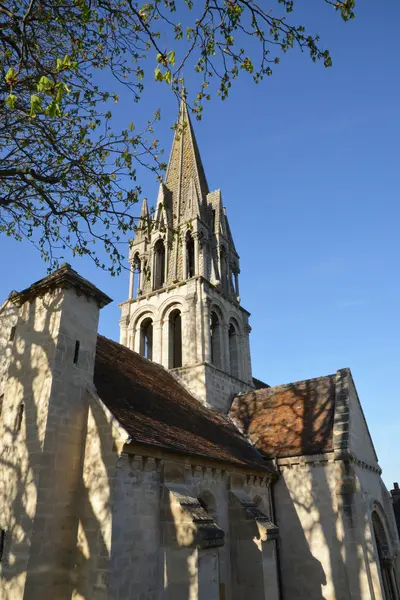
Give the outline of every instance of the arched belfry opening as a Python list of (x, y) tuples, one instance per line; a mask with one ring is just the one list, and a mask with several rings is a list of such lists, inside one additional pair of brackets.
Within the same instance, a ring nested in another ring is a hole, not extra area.
[(133, 298), (136, 298), (140, 289), (141, 263), (140, 259), (139, 254), (135, 254), (132, 265), (133, 275), (133, 295), (132, 293)]
[(164, 241), (160, 239), (156, 243), (154, 247), (154, 289), (158, 289), (164, 286), (165, 280), (165, 248)]
[(214, 310), (211, 313), (210, 327), (211, 347), (211, 360), (212, 364), (218, 368), (222, 368), (222, 359), (221, 355), (222, 349), (222, 330), (220, 320), (218, 315)]
[(235, 325), (232, 322), (229, 327), (229, 333), (228, 331), (229, 339), (229, 350), (230, 368), (230, 374), (238, 379), (240, 375), (239, 370), (239, 341), (237, 329)]
[(192, 278), (195, 274), (195, 250), (194, 241), (193, 237), (190, 232), (187, 232), (185, 237), (186, 255), (186, 274), (187, 278)]
[(389, 545), (384, 526), (378, 513), (375, 509), (372, 513), (372, 521), (374, 534), (378, 555), (378, 557), (385, 600), (397, 600), (397, 596), (396, 591), (397, 585), (393, 562), (393, 558), (391, 558)]
[(142, 321), (140, 328), (140, 355), (149, 360), (152, 360), (153, 350), (153, 323), (151, 318), (147, 318)]
[(182, 326), (181, 313), (177, 308), (170, 313), (169, 320), (169, 368), (177, 368), (182, 366)]

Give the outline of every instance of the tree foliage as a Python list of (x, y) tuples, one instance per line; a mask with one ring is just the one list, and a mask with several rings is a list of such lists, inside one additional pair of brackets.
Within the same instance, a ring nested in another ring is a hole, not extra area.
[[(154, 137), (154, 122), (160, 118), (159, 111), (150, 118), (144, 130), (136, 131), (134, 123), (128, 122), (122, 131), (113, 131), (112, 114), (120, 91), (126, 89), (137, 103), (149, 77), (169, 86), (172, 93), (179, 94), (185, 69), (194, 69), (198, 74), (198, 89), (189, 102), (197, 117), (201, 118), (204, 100), (209, 100), (214, 89), (225, 100), (234, 80), (244, 71), (257, 83), (270, 74), (281, 54), (296, 46), (327, 67), (331, 65), (330, 53), (321, 46), (319, 38), (293, 22), (294, 0), (272, 0), (276, 12), (262, 8), (252, 0), (155, 0), (143, 4), (128, 0), (13, 0), (0, 2), (0, 232), (19, 239), (28, 238), (35, 244), (52, 268), (67, 249), (78, 255), (88, 255), (100, 266), (116, 274), (122, 265), (121, 240), (134, 227), (137, 213), (135, 205), (141, 192), (136, 180), (137, 166), (142, 165), (160, 175), (164, 167), (158, 142)], [(320, 0), (334, 7), (346, 21), (354, 17), (354, 0), (339, 2)], [(109, 254), (104, 263), (95, 249), (100, 241)], [(163, 39), (172, 40), (166, 48)]]

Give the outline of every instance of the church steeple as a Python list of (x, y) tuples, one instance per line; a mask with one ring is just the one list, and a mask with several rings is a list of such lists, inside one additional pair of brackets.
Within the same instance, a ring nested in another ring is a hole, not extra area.
[(174, 371), (200, 400), (225, 410), (234, 394), (248, 391), (253, 388), (249, 342), (248, 313), (240, 306), (239, 289), (239, 257), (235, 248), (220, 190), (209, 192), (208, 186), (185, 97), (183, 96), (165, 179), (160, 185), (154, 217), (150, 219), (147, 204), (144, 200), (137, 234), (131, 245), (130, 259), (131, 271), (128, 301), (122, 304), (121, 343)]
[(172, 207), (174, 226), (178, 225), (186, 218), (189, 212), (191, 217), (199, 216), (204, 218), (206, 198), (209, 190), (197, 143), (187, 106), (185, 94), (183, 94), (173, 142), (165, 179), (165, 185), (170, 191), (172, 195)]

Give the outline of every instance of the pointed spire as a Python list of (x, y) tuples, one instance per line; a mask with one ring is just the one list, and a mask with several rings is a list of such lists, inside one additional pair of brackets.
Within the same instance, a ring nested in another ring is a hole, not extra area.
[(149, 231), (149, 213), (147, 201), (147, 198), (144, 197), (143, 199), (140, 216), (137, 231), (136, 237), (139, 237)]
[(147, 203), (147, 199), (145, 196), (143, 199), (140, 217), (142, 219), (148, 219), (149, 215), (148, 207)]
[[(198, 195), (200, 199), (200, 206), (204, 201), (209, 191), (195, 136), (188, 111), (186, 100), (186, 90), (182, 87), (182, 96), (177, 127), (174, 138), (166, 175), (165, 182), (166, 187), (172, 192), (173, 212), (175, 219), (178, 223), (183, 218), (187, 211), (187, 205), (192, 195), (192, 182), (193, 180)], [(193, 204), (194, 208), (198, 206), (197, 202)], [(196, 210), (192, 217), (199, 212)]]

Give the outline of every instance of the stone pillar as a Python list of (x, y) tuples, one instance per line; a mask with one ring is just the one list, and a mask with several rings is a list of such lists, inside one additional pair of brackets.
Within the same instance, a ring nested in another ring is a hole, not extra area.
[(210, 298), (206, 298), (204, 304), (203, 302), (204, 308), (204, 320), (203, 318), (204, 325), (204, 361), (210, 363), (211, 363), (211, 347), (210, 324), (210, 310), (211, 302)]
[(194, 265), (195, 275), (197, 276), (199, 273), (199, 255), (200, 247), (198, 234), (194, 234), (193, 236), (194, 240)]
[(229, 374), (230, 372), (230, 362), (229, 339), (229, 325), (225, 323), (221, 324), (221, 328), (222, 338), (221, 343), (221, 370), (223, 370)]
[[(160, 321), (161, 337), (162, 341), (161, 348), (161, 358), (160, 362), (167, 370), (169, 367), (169, 320), (165, 319)], [(183, 326), (183, 321), (182, 324)]]
[(186, 329), (188, 333), (188, 338), (187, 342), (188, 352), (186, 356), (186, 364), (196, 364), (198, 360), (197, 353), (197, 346), (196, 323), (196, 312), (197, 296), (195, 291), (194, 293), (186, 297), (188, 304), (188, 310), (186, 314), (187, 323), (184, 328), (182, 322), (182, 336), (183, 334), (183, 330)]
[(162, 329), (163, 321), (159, 320), (153, 322), (153, 356), (152, 360), (157, 363), (162, 364), (162, 360), (163, 338), (162, 333), (163, 333)]
[(140, 326), (137, 322), (135, 328), (136, 329), (132, 329), (133, 336), (132, 343), (132, 349), (136, 352), (140, 354)]
[(133, 297), (134, 285), (134, 267), (133, 263), (130, 263), (130, 270), (129, 289), (129, 299), (132, 299)]
[(197, 555), (198, 596), (198, 600), (220, 600), (219, 589), (219, 575), (218, 570), (219, 566), (218, 559), (218, 549), (199, 549)]
[(249, 335), (251, 331), (251, 327), (247, 324), (244, 329), (245, 333), (243, 337), (243, 380), (247, 382), (253, 386), (252, 375), (251, 363), (250, 348)]
[(393, 485), (393, 488), (390, 493), (391, 493), (393, 504), (393, 508), (395, 516), (398, 532), (400, 537), (400, 492), (399, 485), (396, 481)]

